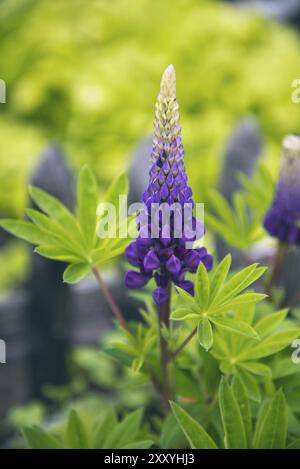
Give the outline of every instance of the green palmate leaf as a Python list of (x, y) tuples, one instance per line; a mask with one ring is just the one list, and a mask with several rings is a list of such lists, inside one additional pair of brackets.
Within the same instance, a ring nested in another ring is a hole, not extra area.
[(291, 360), (291, 356), (287, 356), (287, 357), (280, 356), (279, 359), (275, 360), (275, 363), (272, 363), (272, 376), (274, 380), (286, 377), (295, 374), (299, 372), (299, 364), (295, 363)]
[(100, 418), (95, 429), (95, 430), (92, 442), (92, 448), (96, 449), (100, 449), (104, 448), (104, 444), (106, 439), (117, 425), (117, 419), (115, 413), (110, 407)]
[(244, 249), (248, 247), (263, 236), (263, 231), (261, 227), (261, 216), (257, 209), (253, 210), (250, 204), (248, 195), (243, 192), (237, 192), (233, 194), (232, 201), (232, 208), (222, 195), (215, 191), (209, 193), (209, 202), (208, 206), (212, 213), (206, 213), (206, 222), (209, 227), (225, 239), (227, 243), (240, 249)]
[(247, 279), (246, 278), (244, 283), (241, 287), (242, 290), (247, 288), (249, 286), (255, 282), (267, 271), (267, 267), (256, 267), (254, 271), (250, 273), (249, 277)]
[(78, 208), (78, 218), (81, 229), (86, 241), (88, 246), (92, 248), (94, 244), (96, 233), (96, 217), (98, 196), (97, 191), (97, 187), (95, 179), (93, 174), (86, 165), (84, 166), (80, 172), (78, 186), (77, 190)]
[(111, 249), (108, 247), (103, 247), (96, 249), (91, 252), (91, 256), (92, 262), (95, 265), (101, 265), (105, 264), (115, 258), (124, 253), (125, 247), (127, 246), (128, 242), (123, 241), (125, 242), (121, 246), (116, 249)]
[(229, 226), (234, 227), (236, 223), (235, 222), (234, 214), (229, 204), (226, 200), (221, 194), (214, 190), (211, 190), (209, 194), (209, 203), (226, 223)]
[[(221, 360), (219, 367), (220, 370), (222, 374), (226, 375), (230, 375), (233, 374), (235, 365), (231, 363), (226, 360), (222, 360), (222, 357), (218, 357), (219, 360)], [(214, 356), (216, 356), (215, 354)]]
[(274, 190), (274, 183), (269, 171), (266, 167), (260, 165), (257, 169), (256, 174), (252, 175), (251, 174), (251, 178), (244, 173), (238, 173), (237, 176), (240, 183), (243, 188), (246, 192), (245, 194), (245, 198), (250, 206), (259, 216), (264, 215), (268, 208), (271, 202)]
[[(246, 305), (254, 303), (261, 301), (267, 297), (267, 295), (259, 293), (243, 293), (234, 298), (228, 302), (223, 306), (226, 307), (233, 307), (241, 305)], [(221, 304), (220, 309), (223, 308)]]
[(227, 240), (233, 240), (233, 244), (235, 244), (235, 235), (233, 236), (231, 228), (229, 228), (223, 220), (220, 220), (210, 213), (205, 212), (205, 224), (213, 231), (221, 235)]
[(74, 264), (71, 264), (66, 268), (64, 272), (63, 277), (64, 282), (68, 283), (73, 284), (78, 282), (88, 275), (91, 271), (91, 267), (89, 264), (85, 263), (78, 263)]
[(110, 357), (114, 359), (128, 367), (130, 367), (132, 363), (133, 358), (132, 354), (130, 354), (120, 350), (119, 348), (107, 348), (106, 350), (105, 348), (105, 353)]
[(225, 444), (226, 448), (239, 449), (243, 449), (247, 448), (247, 440), (245, 428), (240, 409), (232, 388), (224, 378), (222, 378), (219, 389), (219, 401), (221, 416), (225, 434)]
[(219, 317), (211, 316), (210, 319), (216, 326), (236, 333), (244, 336), (253, 338), (257, 339), (259, 338), (255, 330), (248, 324), (244, 322), (236, 320), (237, 319), (231, 318)]
[(179, 321), (187, 319), (195, 319), (199, 318), (199, 313), (196, 313), (191, 310), (191, 309), (184, 308), (180, 308), (171, 313), (171, 319)]
[(196, 275), (195, 288), (195, 296), (198, 304), (201, 310), (202, 311), (206, 311), (207, 308), (209, 303), (210, 288), (210, 284), (208, 274), (206, 269), (203, 263), (201, 261), (198, 267)]
[(239, 295), (235, 298), (222, 304), (211, 307), (210, 312), (215, 314), (219, 314), (228, 312), (232, 310), (236, 310), (238, 306), (245, 306), (249, 305), (254, 304), (261, 301), (266, 298), (267, 295), (258, 293), (245, 293)]
[(192, 449), (218, 449), (215, 443), (213, 440), (200, 424), (196, 421), (183, 409), (179, 405), (174, 402), (170, 402), (171, 407), (174, 415), (180, 427), (187, 439)]
[[(137, 214), (137, 212), (134, 213), (127, 216), (127, 207), (124, 200), (122, 203), (121, 207), (119, 209), (119, 213), (121, 213), (120, 219), (118, 223), (117, 222), (117, 227), (119, 230), (119, 235), (121, 239), (127, 239), (127, 241), (134, 239), (138, 236), (138, 228), (136, 220)], [(116, 241), (118, 241), (118, 238), (116, 238)], [(122, 210), (124, 210), (124, 214), (123, 212)]]
[(180, 298), (185, 304), (187, 306), (192, 309), (195, 313), (198, 313), (199, 312), (199, 308), (193, 296), (192, 296), (180, 287), (176, 286), (176, 290), (178, 293)]
[(70, 233), (56, 220), (50, 218), (44, 214), (36, 210), (30, 209), (26, 209), (25, 212), (34, 223), (46, 231), (51, 236), (53, 245), (62, 247), (69, 250), (82, 257), (85, 258), (86, 253), (82, 245), (73, 237), (72, 233)]
[[(230, 280), (226, 286), (228, 290), (227, 297), (231, 298), (239, 293), (246, 288), (252, 284), (263, 275), (266, 270), (266, 267), (257, 267), (257, 264), (253, 264), (252, 266), (249, 266), (249, 271), (247, 267), (237, 274)], [(230, 288), (232, 290), (230, 293)], [(232, 284), (231, 282), (232, 279)]]
[(57, 239), (58, 243), (66, 247), (70, 245), (70, 239), (67, 231), (55, 220), (50, 218), (46, 215), (39, 211), (33, 209), (27, 208), (25, 212), (31, 220), (34, 223), (39, 226)]
[(183, 438), (182, 432), (180, 427), (177, 423), (174, 413), (172, 413), (167, 416), (162, 425), (162, 428), (159, 443), (160, 448), (164, 449), (169, 448), (176, 448), (176, 446), (182, 446), (177, 443), (182, 442)]
[(24, 438), (29, 449), (62, 449), (62, 444), (54, 437), (49, 433), (45, 431), (41, 428), (37, 426), (29, 427), (23, 429)]
[(74, 253), (66, 249), (51, 245), (42, 245), (35, 248), (34, 252), (46, 258), (64, 262), (71, 263), (79, 263), (82, 259), (78, 256), (74, 255)]
[(218, 302), (218, 304), (223, 303), (228, 300), (232, 298), (250, 285), (253, 281), (251, 275), (251, 274), (260, 269), (256, 269), (257, 264), (252, 264), (235, 274), (231, 278), (225, 285), (216, 297), (214, 303)]
[(212, 303), (216, 296), (219, 292), (222, 287), (227, 276), (230, 268), (231, 262), (231, 257), (229, 253), (221, 262), (217, 267), (214, 272), (211, 281), (210, 302)]
[(213, 343), (213, 337), (212, 328), (210, 322), (207, 318), (204, 318), (199, 321), (197, 329), (197, 334), (198, 340), (201, 346), (207, 351), (212, 347)]
[(287, 449), (300, 449), (300, 438), (299, 438), (295, 440), (287, 446)]
[(236, 216), (242, 232), (247, 233), (248, 218), (247, 213), (247, 207), (244, 199), (242, 193), (236, 192), (233, 196), (233, 204), (236, 214)]
[[(115, 179), (110, 186), (104, 197), (103, 202), (112, 204), (116, 209), (117, 213), (119, 209), (119, 200), (120, 202), (119, 195), (127, 195), (128, 191), (128, 179), (125, 173)], [(97, 211), (98, 218), (100, 218), (104, 215), (105, 209), (102, 208), (101, 204), (100, 204)]]
[(122, 195), (127, 195), (129, 186), (128, 182), (128, 178), (126, 174), (124, 173), (123, 173), (115, 179), (109, 188), (104, 198), (105, 201), (114, 204), (116, 207), (119, 206), (119, 196)]
[(80, 245), (84, 245), (84, 239), (82, 235), (78, 224), (74, 217), (68, 209), (59, 201), (39, 188), (30, 186), (29, 189), (30, 194), (33, 200), (42, 211), (52, 218), (58, 221), (65, 228)]
[(253, 440), (253, 447), (256, 448), (256, 444), (257, 440), (259, 437), (259, 432), (262, 426), (262, 424), (268, 411), (270, 407), (271, 402), (271, 398), (267, 397), (262, 403), (259, 408), (255, 426), (255, 430)]
[(134, 373), (138, 373), (141, 369), (144, 363), (144, 357), (137, 357), (132, 361), (131, 368)]
[(214, 348), (212, 352), (213, 355), (219, 360), (223, 360), (224, 357), (230, 356), (231, 349), (230, 348), (228, 342), (228, 334), (223, 334), (219, 332), (218, 334), (218, 332), (214, 334)]
[(121, 449), (147, 449), (151, 447), (153, 445), (153, 441), (151, 440), (140, 440), (142, 441), (138, 441), (130, 443), (129, 443), (120, 448)]
[[(103, 265), (111, 261), (124, 252), (125, 247), (128, 243), (128, 239), (124, 238), (123, 233), (113, 239), (107, 237), (102, 239), (96, 238), (97, 206), (97, 188), (93, 175), (85, 166), (80, 174), (77, 193), (77, 202), (79, 223), (69, 210), (58, 200), (37, 187), (30, 187), (29, 189), (32, 199), (42, 212), (32, 209), (27, 209), (26, 212), (33, 223), (17, 220), (0, 220), (0, 226), (18, 237), (38, 246), (35, 252), (47, 258), (74, 264), (65, 274), (65, 281), (74, 283), (80, 280), (89, 270), (83, 264), (98, 265)], [(126, 176), (122, 175), (111, 186), (106, 196), (106, 201), (115, 205), (119, 205), (119, 194), (126, 193), (128, 186)], [(127, 209), (123, 212), (120, 207), (120, 214), (124, 219), (119, 226), (127, 223), (130, 217), (126, 219)]]
[(260, 376), (266, 376), (271, 377), (272, 373), (270, 368), (266, 365), (258, 362), (248, 361), (250, 362), (241, 362), (239, 365), (243, 367), (245, 369), (253, 374)]
[[(287, 449), (287, 445), (288, 441), (290, 444), (291, 440), (291, 437), (296, 439), (296, 436), (300, 434), (300, 423), (297, 414), (299, 412), (292, 410), (289, 405), (288, 407), (288, 434), (287, 438), (286, 447)], [(287, 394), (287, 399), (289, 399), (289, 397)]]
[(113, 250), (118, 249), (118, 248), (128, 244), (128, 241), (132, 241), (132, 239), (130, 239), (127, 237), (117, 237), (115, 238), (107, 237), (105, 238), (100, 238), (100, 247), (107, 249)]
[(85, 449), (89, 447), (89, 439), (87, 430), (84, 423), (77, 412), (73, 409), (70, 413), (65, 435), (65, 447), (69, 449)]
[[(197, 316), (206, 317), (219, 328), (226, 329), (244, 336), (257, 339), (258, 335), (254, 329), (250, 324), (254, 313), (254, 304), (264, 299), (266, 295), (252, 292), (240, 293), (254, 281), (262, 275), (265, 269), (263, 268), (257, 268), (257, 264), (254, 264), (234, 275), (228, 282), (224, 284), (230, 265), (230, 257), (226, 257), (210, 276), (201, 262), (198, 268), (195, 286), (196, 295), (193, 297), (186, 292), (177, 287), (183, 306), (173, 314), (172, 318), (179, 320), (194, 320)], [(234, 319), (224, 317), (226, 313), (234, 313)], [(244, 322), (243, 313), (246, 317)]]
[(255, 434), (254, 443), (255, 448), (262, 449), (280, 449), (285, 447), (288, 423), (288, 414), (286, 402), (283, 392), (280, 389), (271, 400), (266, 404), (264, 406), (257, 422), (257, 426)]
[(248, 397), (252, 400), (256, 402), (261, 402), (261, 393), (260, 388), (256, 380), (251, 374), (243, 368), (239, 366), (238, 367), (238, 374), (240, 377), (245, 387)]
[(35, 245), (44, 244), (50, 244), (53, 240), (52, 236), (47, 232), (41, 228), (30, 223), (26, 221), (18, 220), (7, 220), (5, 219), (0, 221), (0, 226), (10, 233), (17, 237)]
[(288, 308), (285, 308), (275, 313), (271, 313), (257, 322), (255, 325), (255, 328), (260, 336), (262, 337), (273, 329), (280, 325), (284, 320), (285, 319), (288, 312)]
[(237, 319), (252, 325), (255, 312), (255, 303), (250, 302), (252, 303), (246, 303), (234, 306), (234, 317)]
[(240, 354), (240, 359), (243, 360), (255, 359), (256, 360), (273, 354), (278, 352), (291, 344), (293, 340), (299, 336), (300, 332), (300, 328), (292, 328), (277, 332), (276, 332), (262, 340), (256, 344), (248, 344), (247, 348)]
[(143, 409), (139, 409), (125, 417), (123, 421), (119, 423), (107, 437), (105, 444), (105, 449), (121, 448), (135, 440), (138, 435), (143, 415)]
[(134, 356), (136, 355), (136, 351), (134, 347), (131, 345), (124, 342), (115, 342), (115, 341), (111, 343), (111, 347), (118, 349), (124, 352)]
[(252, 441), (252, 416), (251, 407), (246, 390), (245, 386), (241, 379), (239, 375), (235, 375), (233, 380), (232, 387), (235, 397), (239, 406), (240, 411), (244, 426), (247, 440), (247, 447), (250, 448)]

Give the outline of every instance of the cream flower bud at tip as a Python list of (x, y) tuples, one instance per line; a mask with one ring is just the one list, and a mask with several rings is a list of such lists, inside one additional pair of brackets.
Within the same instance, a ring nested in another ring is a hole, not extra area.
[(165, 70), (162, 76), (160, 87), (160, 96), (164, 98), (175, 99), (176, 97), (176, 75), (174, 66), (171, 63)]
[(286, 157), (291, 159), (296, 158), (300, 156), (300, 137), (296, 135), (288, 135), (284, 138), (283, 143), (283, 150), (284, 154)]
[(270, 235), (289, 245), (292, 244), (300, 245), (300, 228), (298, 223), (300, 218), (300, 137), (296, 135), (289, 135), (284, 138), (283, 142), (282, 161), (281, 168), (273, 200), (271, 205), (268, 210), (264, 219), (264, 226)]

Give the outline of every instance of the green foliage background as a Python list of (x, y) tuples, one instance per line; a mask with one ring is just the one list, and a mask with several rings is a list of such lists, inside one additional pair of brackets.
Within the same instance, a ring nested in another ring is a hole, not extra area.
[(223, 147), (233, 125), (243, 114), (254, 113), (260, 120), (266, 139), (266, 153), (276, 169), (278, 146), (283, 134), (299, 130), (300, 108), (290, 102), (291, 84), (300, 65), (299, 42), (294, 33), (267, 20), (212, 0), (113, 0), (81, 0), (53, 2), (49, 0), (5, 0), (1, 4), (0, 31), (1, 78), (7, 82), (7, 104), (0, 107), (1, 138), (0, 143), (0, 210), (2, 216), (21, 216), (26, 202), (26, 179), (38, 154), (46, 143), (53, 140), (62, 142), (74, 168), (88, 162), (103, 185), (127, 166), (130, 153), (137, 141), (152, 130), (153, 107), (161, 74), (168, 63), (173, 63), (177, 71), (178, 81), (178, 95), (182, 118), (187, 169), (196, 198), (200, 198), (207, 187), (215, 183), (221, 168)]

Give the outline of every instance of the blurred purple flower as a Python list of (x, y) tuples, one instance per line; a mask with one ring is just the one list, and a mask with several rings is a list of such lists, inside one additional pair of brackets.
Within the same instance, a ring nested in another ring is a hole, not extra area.
[[(145, 206), (142, 214), (138, 215), (137, 219), (139, 232), (137, 239), (128, 246), (125, 253), (127, 260), (135, 267), (139, 267), (139, 272), (129, 270), (125, 276), (125, 283), (128, 288), (141, 288), (153, 277), (157, 286), (153, 293), (153, 298), (158, 305), (167, 301), (169, 296), (169, 287), (170, 281), (193, 295), (194, 287), (192, 282), (185, 280), (186, 272), (195, 272), (200, 262), (204, 264), (207, 270), (211, 270), (213, 259), (204, 248), (186, 249), (186, 241), (192, 242), (203, 236), (205, 229), (203, 225), (193, 217), (192, 212), (194, 205), (192, 198), (192, 191), (187, 183), (187, 176), (184, 164), (184, 149), (182, 143), (181, 128), (179, 118), (179, 108), (176, 97), (176, 79), (174, 67), (170, 64), (163, 74), (160, 89), (155, 108), (154, 133), (149, 176), (150, 182), (142, 197)], [(157, 217), (153, 218), (153, 204), (163, 204), (163, 208), (168, 209), (169, 219), (169, 224), (165, 222), (162, 208)], [(179, 208), (182, 216), (177, 218)], [(158, 236), (152, 236), (155, 230)], [(178, 230), (181, 235), (177, 236)]]
[(280, 241), (290, 244), (296, 244), (300, 245), (300, 229), (297, 223), (300, 223), (300, 137), (293, 135), (289, 135), (284, 139), (283, 146), (283, 152), (282, 165), (274, 199), (271, 206), (264, 219), (264, 226), (271, 236), (277, 237)]

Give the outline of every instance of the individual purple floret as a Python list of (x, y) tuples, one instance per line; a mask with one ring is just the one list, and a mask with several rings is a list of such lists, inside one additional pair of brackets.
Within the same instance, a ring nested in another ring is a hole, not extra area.
[[(184, 149), (182, 143), (181, 128), (179, 118), (179, 108), (176, 97), (176, 79), (174, 67), (170, 64), (163, 74), (160, 89), (155, 108), (154, 133), (149, 176), (149, 185), (142, 197), (144, 208), (137, 218), (138, 226), (138, 238), (128, 246), (125, 253), (127, 259), (138, 271), (130, 270), (126, 273), (125, 283), (128, 288), (141, 288), (153, 277), (157, 286), (153, 293), (153, 298), (158, 305), (167, 301), (169, 297), (169, 286), (171, 282), (193, 295), (194, 291), (193, 281), (185, 280), (186, 272), (196, 272), (199, 263), (203, 262), (207, 270), (211, 269), (213, 260), (204, 247), (191, 249), (187, 242), (191, 243), (203, 236), (205, 229), (202, 223), (196, 220), (192, 213), (194, 205), (192, 198), (192, 191), (187, 183), (187, 176), (184, 164)], [(168, 223), (164, 217), (165, 212), (169, 215)], [(157, 212), (157, 204), (162, 210)]]
[(264, 219), (264, 226), (271, 236), (278, 238), (282, 242), (290, 244), (300, 244), (300, 229), (298, 225), (300, 218), (300, 138), (295, 135), (288, 135), (283, 142), (283, 153), (281, 170), (274, 199), (272, 204)]

